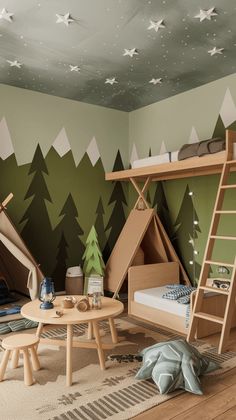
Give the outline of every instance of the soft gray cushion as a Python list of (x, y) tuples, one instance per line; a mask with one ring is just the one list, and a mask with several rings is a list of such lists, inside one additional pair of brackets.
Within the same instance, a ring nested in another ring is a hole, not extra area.
[(156, 344), (143, 350), (141, 354), (143, 358), (143, 364), (136, 375), (136, 379), (147, 379), (152, 378), (158, 387), (160, 394), (164, 394), (172, 391), (176, 389), (181, 388), (192, 393), (200, 395), (202, 394), (199, 378), (200, 375), (218, 368), (218, 365), (204, 357), (192, 346), (182, 339), (176, 340)]

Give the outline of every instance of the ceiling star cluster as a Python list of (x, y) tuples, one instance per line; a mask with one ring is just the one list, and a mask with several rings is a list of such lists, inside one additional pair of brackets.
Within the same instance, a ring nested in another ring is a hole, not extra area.
[(212, 56), (213, 56), (217, 54), (221, 54), (224, 52), (221, 52), (225, 49), (223, 48), (219, 48), (215, 47), (208, 51), (208, 53)]
[(158, 21), (150, 20), (150, 24), (147, 29), (149, 30), (153, 29), (157, 32), (160, 30), (158, 29), (165, 28), (165, 25), (163, 19), (162, 19)]
[(195, 18), (199, 18), (201, 22), (205, 20), (212, 20), (210, 19), (214, 16), (217, 16), (218, 14), (217, 12), (216, 14), (215, 7), (213, 7), (207, 10), (202, 10), (201, 8), (199, 14), (196, 15)]
[(79, 66), (75, 65), (69, 65), (71, 73), (72, 72), (80, 72), (80, 70)]
[(162, 83), (162, 79), (160, 78), (154, 79), (156, 78), (153, 78), (148, 82), (154, 85), (161, 84)]
[(98, 105), (129, 111), (161, 100), (236, 72), (235, 54), (236, 50), (236, 7), (235, 0), (214, 0), (214, 4), (208, 4), (209, 9), (195, 0), (169, 2), (165, 0), (128, 0), (108, 0), (77, 2), (70, 0), (62, 7), (63, 2), (43, 2), (37, 3), (21, 0), (19, 13), (19, 0), (3, 1), (0, 10), (0, 55), (1, 83), (7, 84)]
[(128, 49), (125, 48), (124, 51), (123, 56), (128, 56), (132, 58), (133, 58), (134, 55), (138, 55), (139, 54), (137, 49), (136, 48)]
[(16, 60), (12, 61), (10, 60), (6, 60), (10, 65), (10, 67), (14, 67), (21, 68), (22, 64), (23, 63), (21, 63)]
[(56, 14), (56, 15), (57, 18), (56, 23), (62, 23), (66, 25), (67, 26), (73, 22), (74, 22), (74, 21), (73, 17), (72, 19), (69, 12), (64, 15)]
[(118, 82), (115, 77), (111, 77), (113, 78), (107, 78), (105, 82), (105, 84), (109, 84), (112, 85), (118, 83)]
[(13, 18), (14, 14), (9, 12), (6, 12), (8, 11), (4, 8), (3, 8), (0, 13), (0, 20), (4, 20), (11, 23), (13, 19), (12, 16)]

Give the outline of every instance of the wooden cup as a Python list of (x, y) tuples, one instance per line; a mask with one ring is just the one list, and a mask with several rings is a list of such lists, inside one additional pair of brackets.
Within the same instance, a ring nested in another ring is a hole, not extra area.
[(75, 306), (79, 311), (84, 312), (90, 309), (90, 305), (88, 297), (84, 297), (82, 298), (77, 302)]

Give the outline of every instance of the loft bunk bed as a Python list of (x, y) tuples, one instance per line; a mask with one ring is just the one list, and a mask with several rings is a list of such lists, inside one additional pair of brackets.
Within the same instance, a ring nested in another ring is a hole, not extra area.
[[(182, 283), (186, 285), (191, 285), (188, 277), (158, 216), (153, 209), (149, 208), (145, 195), (151, 182), (156, 181), (176, 179), (221, 173), (226, 161), (231, 163), (231, 171), (236, 171), (236, 161), (234, 161), (234, 144), (236, 144), (236, 132), (226, 129), (226, 149), (220, 152), (200, 157), (195, 157), (180, 161), (149, 166), (107, 173), (105, 179), (109, 181), (130, 181), (138, 194), (138, 198), (123, 228), (107, 263), (105, 272), (104, 283), (105, 289), (113, 293), (114, 298), (118, 295), (124, 280), (128, 278), (128, 311), (129, 315), (153, 324), (157, 324), (179, 332), (183, 334), (187, 334), (186, 318), (174, 311), (170, 312), (166, 309), (151, 307), (145, 302), (135, 300), (136, 292), (163, 286)], [(206, 306), (216, 315), (223, 310), (224, 303), (221, 295), (209, 294), (205, 302)], [(219, 330), (218, 326), (204, 319), (198, 329), (197, 336), (202, 337), (213, 334)], [(196, 292), (192, 292), (190, 310), (191, 312)], [(234, 316), (233, 325), (236, 325), (236, 316)]]
[(226, 160), (233, 160), (234, 152), (233, 144), (236, 143), (236, 132), (230, 130), (226, 130), (226, 149), (221, 152), (211, 154), (200, 157), (194, 157), (179, 161), (148, 166), (144, 167), (106, 173), (105, 179), (109, 181), (128, 181), (132, 179), (139, 181), (142, 181), (148, 179), (151, 181), (156, 181), (176, 179), (196, 176), (200, 176), (221, 173), (223, 165)]

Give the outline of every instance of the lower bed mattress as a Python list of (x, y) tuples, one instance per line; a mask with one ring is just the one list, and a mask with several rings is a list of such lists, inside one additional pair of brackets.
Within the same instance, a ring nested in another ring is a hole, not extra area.
[(134, 301), (141, 304), (157, 309), (177, 315), (183, 317), (185, 320), (189, 306), (188, 304), (181, 304), (174, 300), (166, 299), (162, 298), (163, 294), (171, 290), (165, 286), (161, 286), (163, 287), (158, 287), (140, 290), (134, 292)]

